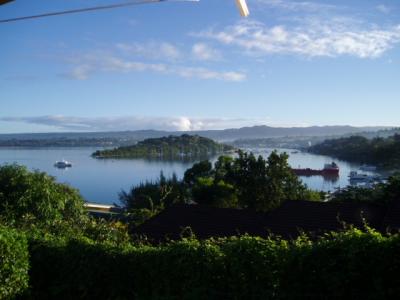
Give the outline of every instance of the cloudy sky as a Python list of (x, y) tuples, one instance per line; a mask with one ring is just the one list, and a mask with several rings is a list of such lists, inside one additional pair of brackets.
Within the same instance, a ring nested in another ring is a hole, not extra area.
[[(151, 129), (182, 130), (217, 129), (255, 125), (286, 126), (331, 125), (346, 124), (358, 126), (369, 125), (400, 126), (400, 1), (355, 0), (317, 1), (273, 0), (247, 0), (252, 15), (246, 19), (240, 18), (233, 0), (202, 0), (196, 3), (165, 2), (91, 13), (71, 15), (11, 23), (0, 23), (1, 48), (0, 63), (0, 133), (25, 132), (120, 130)], [(0, 6), (0, 19), (119, 2), (118, 0), (17, 0), (11, 4)]]

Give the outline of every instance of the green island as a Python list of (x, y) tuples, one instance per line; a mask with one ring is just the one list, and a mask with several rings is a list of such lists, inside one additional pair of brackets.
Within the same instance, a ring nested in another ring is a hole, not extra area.
[(157, 138), (146, 139), (134, 145), (118, 147), (113, 149), (105, 150), (98, 150), (91, 155), (96, 158), (139, 158), (162, 159), (186, 159), (205, 158), (223, 153), (228, 153), (235, 149), (231, 146), (215, 142), (211, 139), (195, 135), (190, 135), (184, 134), (180, 136), (172, 136)]
[(365, 164), (372, 164), (378, 167), (386, 169), (398, 169), (400, 166), (400, 134), (396, 134), (385, 138), (379, 137), (371, 139), (361, 136), (354, 136), (343, 138), (325, 140), (324, 142), (313, 146), (308, 149), (312, 153), (336, 157), (343, 160)]

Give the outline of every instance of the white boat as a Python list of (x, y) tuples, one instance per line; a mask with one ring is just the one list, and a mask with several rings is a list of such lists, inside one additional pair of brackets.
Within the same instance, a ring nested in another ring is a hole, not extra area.
[(376, 176), (369, 175), (367, 174), (359, 173), (356, 171), (351, 171), (349, 176), (349, 180), (352, 181), (367, 182), (374, 181), (377, 179)]
[(60, 160), (62, 161), (56, 161), (54, 165), (55, 167), (60, 168), (65, 168), (72, 167), (72, 163), (65, 160)]

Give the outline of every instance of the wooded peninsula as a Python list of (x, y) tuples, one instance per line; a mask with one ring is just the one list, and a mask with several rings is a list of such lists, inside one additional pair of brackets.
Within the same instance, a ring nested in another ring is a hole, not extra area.
[(400, 134), (395, 134), (395, 135), (385, 138), (380, 137), (369, 139), (362, 136), (353, 136), (345, 138), (333, 139), (327, 140), (309, 148), (310, 152), (318, 154), (331, 156), (348, 161), (367, 164), (372, 164), (382, 168), (391, 169), (400, 168)]
[(103, 150), (98, 150), (91, 155), (96, 158), (139, 158), (162, 159), (188, 159), (193, 158), (208, 157), (233, 151), (234, 147), (216, 142), (210, 139), (195, 135), (193, 136), (185, 134), (180, 136), (172, 136), (148, 139), (141, 141), (134, 145), (119, 147), (113, 149)]

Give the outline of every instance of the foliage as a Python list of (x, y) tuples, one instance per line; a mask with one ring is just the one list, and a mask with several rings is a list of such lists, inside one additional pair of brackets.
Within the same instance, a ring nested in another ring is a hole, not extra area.
[(55, 181), (55, 178), (50, 176), (45, 173), (37, 171), (31, 172), (25, 167), (13, 164), (15, 165), (5, 165), (0, 167), (0, 215), (10, 221), (21, 221), (25, 219), (34, 218), (39, 222), (50, 223), (61, 220), (65, 220), (78, 221), (84, 214), (84, 202), (78, 191), (65, 184), (60, 184)]
[[(3, 221), (15, 226), (18, 230), (0, 226), (0, 299), (20, 297), (31, 299), (248, 299), (347, 298), (392, 299), (400, 293), (400, 234), (383, 235), (368, 228), (361, 230), (352, 228), (343, 232), (329, 234), (319, 239), (311, 240), (305, 235), (294, 241), (286, 241), (276, 237), (265, 239), (257, 237), (243, 236), (199, 241), (195, 237), (158, 245), (131, 242), (127, 233), (126, 225), (116, 222), (97, 221), (88, 217), (83, 211), (82, 200), (75, 190), (55, 182), (54, 178), (38, 172), (30, 172), (25, 168), (14, 165), (0, 167), (0, 213)], [(256, 158), (251, 154), (240, 153), (237, 158), (220, 157), (213, 168), (198, 168), (189, 173), (192, 192), (199, 199), (209, 200), (211, 205), (255, 207), (264, 211), (286, 199), (306, 197), (308, 190), (288, 171), (287, 156), (273, 153), (268, 160)], [(187, 185), (174, 177), (168, 180), (161, 174), (157, 187), (154, 198), (160, 207), (177, 197), (173, 195), (175, 186), (179, 195), (184, 195)], [(389, 201), (397, 199), (400, 194), (400, 176), (393, 176), (375, 192)], [(157, 212), (153, 205), (153, 210), (136, 208), (133, 211), (139, 220)], [(246, 188), (246, 184), (255, 185), (255, 191)], [(269, 204), (268, 193), (273, 195)], [(246, 193), (254, 193), (248, 199)]]
[(192, 136), (186, 134), (179, 136), (172, 136), (148, 139), (141, 141), (134, 145), (115, 148), (110, 150), (100, 150), (93, 153), (92, 155), (97, 158), (149, 158), (172, 159), (192, 158), (207, 157), (229, 151), (233, 150), (233, 147), (218, 143), (210, 139), (198, 136)]
[(88, 238), (95, 241), (103, 243), (109, 243), (117, 245), (121, 245), (129, 243), (132, 240), (128, 232), (128, 224), (117, 221), (107, 221), (103, 219), (99, 219), (89, 218), (82, 225), (80, 231), (76, 231), (75, 235), (68, 234), (64, 233), (57, 236), (73, 237), (71, 236), (77, 237)]
[(266, 161), (261, 155), (257, 158), (251, 153), (246, 153), (239, 150), (237, 158), (223, 156), (219, 157), (213, 169), (210, 170), (205, 162), (201, 162), (195, 165), (185, 173), (184, 182), (190, 182), (193, 186), (193, 197), (196, 202), (200, 202), (222, 207), (230, 207), (251, 208), (264, 211), (267, 211), (277, 207), (284, 201), (289, 200), (319, 200), (321, 195), (306, 188), (292, 171), (287, 161), (288, 157), (286, 153), (279, 154), (274, 150)]
[(393, 169), (399, 167), (400, 167), (400, 134), (396, 134), (386, 138), (378, 137), (371, 140), (361, 136), (354, 136), (343, 138), (327, 140), (308, 149), (314, 153), (332, 156), (345, 160), (369, 164), (373, 164), (381, 167)]
[(77, 191), (67, 185), (55, 182), (55, 178), (38, 171), (31, 172), (25, 167), (17, 165), (5, 165), (0, 167), (0, 220), (2, 223), (28, 233), (34, 233), (39, 236), (47, 234), (61, 236), (85, 236), (100, 241), (105, 241), (117, 243), (124, 243), (130, 239), (128, 235), (127, 230), (121, 223), (115, 222), (107, 222), (90, 218), (84, 207), (84, 201)]
[(134, 227), (138, 226), (142, 224), (147, 220), (151, 218), (156, 215), (159, 211), (158, 210), (154, 211), (144, 208), (140, 208), (142, 209), (131, 209), (126, 215), (129, 221), (129, 225), (133, 227)]
[(216, 181), (211, 178), (207, 177), (201, 177), (197, 179), (192, 191), (193, 199), (196, 203), (200, 204), (211, 205), (211, 206), (224, 208), (237, 207), (238, 205), (238, 201), (236, 192), (235, 188), (231, 185), (226, 183), (222, 180)]
[(386, 183), (381, 183), (377, 184), (372, 187), (367, 189), (362, 187), (352, 186), (340, 190), (334, 193), (331, 202), (346, 202), (367, 203), (385, 206), (391, 203), (400, 199), (400, 174), (396, 174), (390, 177)]
[(255, 237), (245, 236), (200, 241), (194, 238), (186, 239), (156, 246), (144, 245), (127, 245), (120, 247), (98, 243), (85, 239), (63, 240), (46, 240), (30, 239), (31, 265), (31, 293), (35, 299), (291, 299), (352, 298), (385, 299), (396, 297), (400, 292), (400, 280), (398, 276), (400, 269), (400, 235), (384, 236), (367, 228), (364, 231), (353, 229), (339, 233), (332, 233), (314, 241), (303, 236), (294, 241), (287, 241), (276, 238), (263, 239)]
[(184, 176), (184, 182), (187, 186), (192, 187), (196, 182), (198, 178), (203, 177), (208, 177), (212, 175), (212, 164), (208, 160), (204, 160), (199, 162), (195, 164), (190, 168), (185, 171)]
[(25, 235), (20, 233), (13, 229), (2, 226), (0, 226), (0, 299), (13, 299), (17, 296), (25, 293), (28, 287), (28, 271), (29, 265), (28, 244)]
[(185, 203), (186, 189), (183, 183), (177, 179), (176, 175), (173, 174), (172, 178), (166, 179), (161, 171), (159, 180), (155, 182), (147, 181), (131, 188), (129, 192), (121, 191), (119, 195), (120, 200), (129, 211), (141, 209), (146, 209), (153, 212), (176, 203)]
[(285, 266), (281, 271), (280, 282), (280, 290), (282, 298), (288, 299), (298, 299), (300, 294), (303, 299), (319, 298), (340, 299), (388, 299), (394, 297), (399, 291), (399, 277), (395, 275), (400, 269), (400, 254), (398, 250), (400, 245), (400, 239), (398, 235), (384, 237), (379, 233), (367, 228), (365, 232), (355, 229), (340, 233), (331, 233), (316, 242), (304, 238), (297, 243), (295, 247), (290, 247)]
[(289, 156), (285, 153), (279, 154), (274, 150), (266, 161), (261, 155), (257, 158), (251, 153), (246, 153), (238, 150), (238, 156), (234, 158), (229, 156), (220, 156), (214, 166), (207, 160), (196, 163), (185, 172), (183, 180), (177, 180), (175, 175), (170, 179), (166, 179), (162, 173), (159, 180), (155, 182), (146, 182), (134, 187), (128, 192), (122, 191), (120, 195), (120, 201), (130, 210), (146, 209), (155, 212), (176, 203), (186, 203), (191, 200), (199, 204), (203, 204), (225, 208), (250, 208), (263, 211), (267, 211), (278, 207), (285, 200), (306, 200), (319, 201), (323, 195), (308, 189), (292, 171), (287, 161)]

